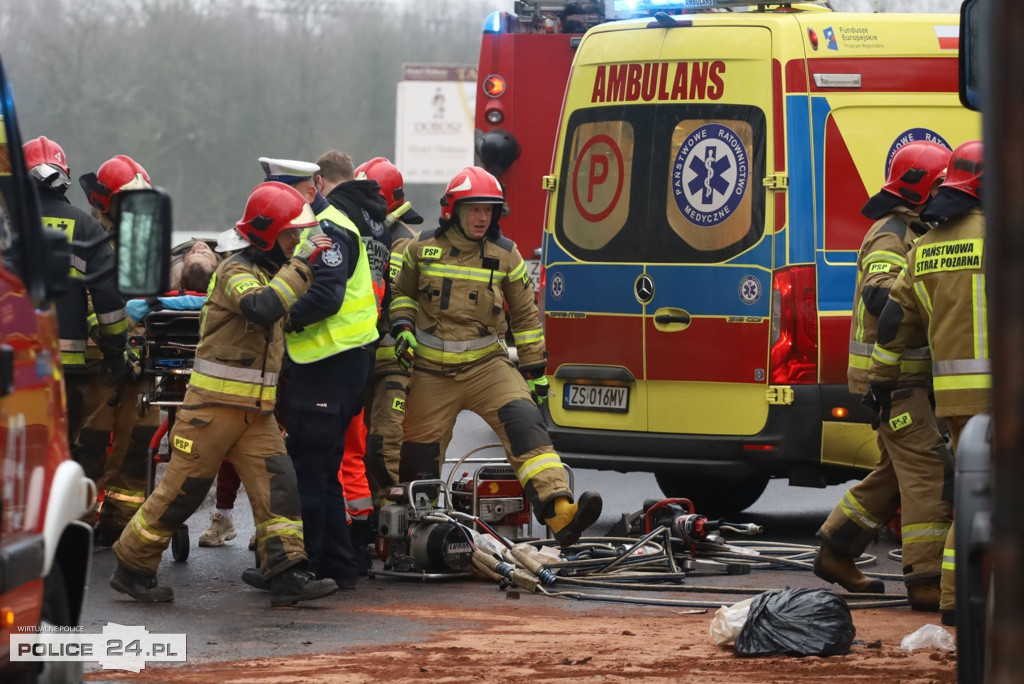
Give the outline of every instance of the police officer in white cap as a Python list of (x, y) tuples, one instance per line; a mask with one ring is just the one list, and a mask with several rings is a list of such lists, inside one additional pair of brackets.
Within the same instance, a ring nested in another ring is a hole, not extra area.
[[(346, 520), (345, 500), (338, 474), (343, 453), (343, 438), (350, 419), (359, 412), (373, 359), (372, 345), (378, 338), (376, 305), (366, 248), (357, 228), (347, 216), (330, 205), (317, 191), (312, 178), (321, 168), (310, 162), (260, 157), (267, 180), (277, 180), (291, 185), (307, 198), (319, 220), (321, 230), (332, 239), (333, 247), (325, 253), (313, 285), (291, 308), (285, 330), (289, 364), (280, 402), (288, 435), (287, 447), (295, 469), (300, 497), (306, 550), (319, 576), (334, 579), (342, 589), (354, 588), (359, 572)], [(252, 568), (242, 575), (248, 583), (258, 585)]]
[(277, 181), (290, 185), (300, 192), (311, 206), (316, 214), (326, 206), (326, 201), (319, 197), (324, 203), (319, 209), (316, 205), (316, 199), (318, 195), (313, 179), (315, 174), (320, 171), (320, 167), (314, 163), (296, 160), (260, 157), (259, 161), (265, 174), (265, 181)]

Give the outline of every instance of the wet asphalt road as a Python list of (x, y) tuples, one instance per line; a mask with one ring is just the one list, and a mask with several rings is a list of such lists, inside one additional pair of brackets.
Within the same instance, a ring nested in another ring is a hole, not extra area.
[[(354, 646), (426, 639), (439, 627), (461, 627), (445, 617), (444, 608), (449, 601), (464, 605), (487, 606), (504, 597), (495, 584), (466, 580), (425, 582), (381, 577), (362, 580), (357, 589), (291, 608), (271, 609), (268, 595), (246, 586), (240, 579), (241, 571), (253, 563), (253, 555), (245, 546), (254, 526), (246, 498), (240, 495), (234, 512), (238, 537), (221, 548), (198, 548), (196, 539), (209, 522), (213, 498), (189, 520), (191, 545), (188, 561), (180, 564), (167, 551), (159, 571), (159, 581), (175, 589), (174, 603), (144, 605), (110, 589), (107, 584), (115, 563), (110, 549), (94, 550), (92, 572), (83, 618), (84, 632), (100, 633), (108, 622), (144, 626), (153, 634), (187, 633), (189, 663), (330, 652)], [(814, 545), (813, 534), (848, 485), (818, 489), (794, 488), (774, 480), (760, 500), (736, 521), (752, 521), (765, 527), (763, 539)], [(604, 498), (604, 512), (594, 531), (601, 535), (625, 514), (640, 509), (644, 500), (662, 497), (652, 474), (579, 470), (575, 471), (575, 490), (599, 490)], [(805, 570), (755, 571), (748, 575), (694, 579), (702, 585), (775, 587), (827, 586)], [(489, 428), (475, 415), (463, 413), (447, 456), (451, 463), (471, 449), (497, 440)], [(438, 602), (438, 618), (429, 625), (402, 618), (402, 605)], [(895, 543), (885, 539), (868, 550), (880, 557), (876, 570), (894, 574), (900, 567), (886, 555)], [(395, 606), (385, 613), (352, 612), (349, 607), (383, 604)], [(745, 597), (690, 595), (690, 599), (732, 602)], [(595, 603), (558, 601), (567, 610), (585, 610)], [(525, 595), (519, 605), (534, 601), (550, 606), (555, 599)], [(900, 584), (888, 581), (888, 593), (899, 592)], [(479, 456), (501, 455), (498, 449), (482, 451)], [(86, 663), (86, 672), (100, 670), (97, 663)], [(623, 606), (623, 610), (645, 610), (641, 607)]]

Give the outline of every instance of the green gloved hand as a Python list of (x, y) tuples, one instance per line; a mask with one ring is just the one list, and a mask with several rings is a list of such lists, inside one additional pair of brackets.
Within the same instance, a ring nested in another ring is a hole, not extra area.
[(538, 406), (542, 406), (547, 399), (549, 388), (549, 382), (546, 376), (543, 375), (538, 378), (526, 380), (532, 396)]
[(396, 335), (395, 356), (400, 367), (404, 370), (411, 370), (415, 355), (415, 351), (418, 347), (418, 343), (412, 330), (405, 329)]

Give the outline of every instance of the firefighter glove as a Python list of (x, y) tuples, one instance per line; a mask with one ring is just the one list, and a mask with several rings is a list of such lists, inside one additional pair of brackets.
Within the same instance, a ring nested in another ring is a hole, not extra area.
[(412, 367), (416, 349), (418, 348), (418, 343), (412, 330), (404, 329), (396, 335), (395, 356), (400, 367), (404, 370), (410, 370)]
[(112, 387), (118, 387), (130, 382), (133, 378), (133, 373), (130, 361), (127, 356), (126, 352), (122, 351), (117, 353), (111, 353), (105, 354), (103, 364), (105, 372), (105, 385)]
[(871, 422), (872, 428), (877, 430), (882, 421), (889, 421), (892, 403), (891, 396), (895, 383), (889, 382), (871, 382), (868, 391), (861, 397), (861, 404), (869, 409), (872, 413)]
[(530, 390), (532, 397), (538, 406), (542, 406), (548, 396), (549, 384), (548, 380), (545, 375), (535, 379), (527, 379), (527, 384)]
[(333, 242), (327, 235), (319, 234), (318, 235), (306, 237), (301, 240), (294, 250), (293, 255), (312, 264), (316, 262), (322, 252), (329, 250), (333, 247)]
[(411, 207), (411, 202), (407, 201), (386, 216), (385, 223), (386, 227), (391, 228)]

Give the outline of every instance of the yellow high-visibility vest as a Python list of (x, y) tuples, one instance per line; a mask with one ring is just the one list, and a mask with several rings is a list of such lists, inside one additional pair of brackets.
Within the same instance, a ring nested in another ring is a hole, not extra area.
[(339, 311), (327, 318), (309, 325), (300, 331), (287, 334), (285, 339), (289, 355), (297, 363), (310, 363), (344, 351), (370, 343), (378, 338), (377, 323), (377, 308), (365, 245), (356, 226), (348, 217), (332, 205), (319, 213), (318, 219), (326, 219), (352, 233), (359, 248), (355, 271), (346, 284), (345, 297)]

